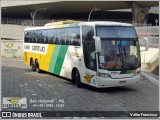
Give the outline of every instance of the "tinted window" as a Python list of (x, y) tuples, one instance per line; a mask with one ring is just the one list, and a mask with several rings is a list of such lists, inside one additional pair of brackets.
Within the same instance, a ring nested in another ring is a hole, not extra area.
[(114, 27), (104, 26), (97, 26), (96, 29), (97, 33), (97, 37), (98, 36), (102, 38), (136, 38), (136, 33), (133, 27), (122, 27), (124, 26), (118, 27), (116, 27), (112, 26)]
[(32, 43), (35, 43), (36, 41), (36, 36), (37, 38), (36, 34), (36, 31), (32, 31)]
[(41, 43), (43, 43), (47, 44), (48, 42), (48, 34), (47, 30), (42, 30), (42, 38)]
[(55, 30), (53, 29), (49, 29), (48, 32), (48, 38), (49, 44), (53, 44), (55, 40)]
[(59, 44), (59, 29), (55, 29), (54, 31), (55, 35), (54, 44)]
[(56, 44), (67, 45), (71, 45), (80, 46), (80, 28), (78, 27), (75, 27), (71, 28), (64, 28), (48, 29), (38, 30), (32, 31), (34, 30), (25, 33), (25, 42), (37, 43), (50, 44)]
[(91, 56), (95, 56), (95, 41), (93, 40), (94, 32), (94, 28), (91, 26), (83, 26), (82, 29), (82, 35), (83, 49), (84, 59), (86, 68), (96, 71), (97, 66), (96, 62), (96, 58)]
[(71, 45), (81, 46), (80, 45), (80, 28), (78, 27), (76, 28), (66, 28), (66, 36), (67, 34), (66, 44)]
[(40, 33), (41, 31), (40, 30), (36, 30), (35, 33), (35, 43), (40, 43)]
[(26, 31), (24, 35), (24, 42), (28, 43), (29, 41), (29, 32)]
[(33, 43), (34, 41), (34, 31), (30, 31), (29, 33), (29, 37), (30, 43)]
[(94, 30), (92, 26), (83, 26), (82, 29), (83, 33), (82, 31), (82, 39), (85, 40), (90, 41), (91, 40), (95, 40), (93, 39), (94, 31)]
[(65, 42), (65, 29), (64, 28), (62, 29), (58, 29), (58, 33), (57, 36), (59, 40), (59, 44), (63, 44), (64, 46)]
[(38, 33), (38, 41), (39, 43), (43, 43), (44, 42), (43, 39), (43, 35), (42, 30), (39, 30)]

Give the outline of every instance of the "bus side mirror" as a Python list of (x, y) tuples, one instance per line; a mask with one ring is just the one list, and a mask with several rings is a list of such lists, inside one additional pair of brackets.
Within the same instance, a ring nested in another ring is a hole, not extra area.
[[(145, 49), (146, 50), (140, 50), (143, 51), (147, 51), (149, 48), (149, 41), (147, 37), (140, 37), (138, 38), (142, 45), (144, 45)], [(142, 43), (142, 41), (143, 41), (143, 42)]]
[(101, 52), (101, 41), (100, 37), (94, 36), (93, 37), (95, 41), (95, 46), (96, 52)]

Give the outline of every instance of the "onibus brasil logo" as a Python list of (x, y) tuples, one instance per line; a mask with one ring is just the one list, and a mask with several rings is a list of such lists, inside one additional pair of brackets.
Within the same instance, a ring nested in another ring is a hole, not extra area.
[(6, 97), (4, 98), (3, 99), (3, 108), (27, 108), (27, 99), (26, 98), (12, 97), (14, 98)]

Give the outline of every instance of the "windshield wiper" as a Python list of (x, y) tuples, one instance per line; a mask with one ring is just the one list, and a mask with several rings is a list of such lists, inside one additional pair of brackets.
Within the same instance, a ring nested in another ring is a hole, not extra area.
[[(134, 68), (135, 67), (133, 63), (132, 63), (128, 54), (127, 54), (124, 46), (122, 46), (122, 51), (123, 49), (122, 55), (122, 59), (124, 54), (124, 58), (122, 62), (123, 62), (122, 65), (126, 65), (130, 68)], [(128, 58), (129, 63), (125, 61), (127, 61), (127, 60)], [(124, 61), (124, 59), (125, 59), (125, 60)]]

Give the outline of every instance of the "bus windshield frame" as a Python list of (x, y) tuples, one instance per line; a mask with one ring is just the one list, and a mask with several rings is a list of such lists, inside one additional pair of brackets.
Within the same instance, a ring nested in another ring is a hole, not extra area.
[[(100, 53), (98, 53), (98, 68), (100, 69), (116, 71), (121, 70), (127, 70), (136, 69), (140, 67), (141, 66), (140, 61), (141, 61), (140, 56), (140, 51), (138, 39), (134, 27), (130, 26), (96, 26), (96, 36), (100, 37), (101, 39), (101, 43), (102, 49)], [(98, 31), (100, 27), (101, 28), (100, 31)]]

